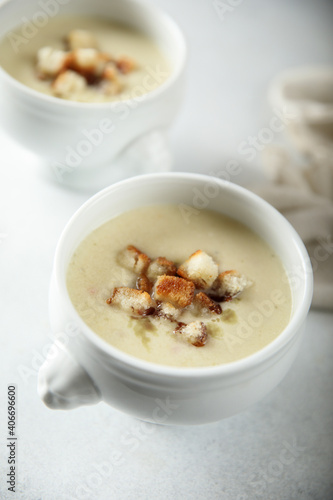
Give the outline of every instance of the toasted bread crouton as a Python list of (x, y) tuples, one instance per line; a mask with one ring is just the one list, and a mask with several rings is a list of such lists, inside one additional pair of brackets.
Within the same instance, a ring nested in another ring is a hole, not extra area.
[(188, 324), (182, 324), (175, 329), (174, 333), (181, 335), (186, 341), (197, 347), (200, 347), (205, 345), (207, 341), (207, 329), (204, 323), (199, 321), (195, 321)]
[(68, 70), (59, 75), (53, 82), (52, 85), (53, 93), (57, 96), (64, 98), (71, 98), (75, 94), (82, 91), (86, 88), (87, 84), (85, 78), (78, 74), (72, 71)]
[(234, 297), (238, 295), (246, 288), (252, 283), (248, 281), (245, 276), (240, 274), (234, 270), (229, 270), (219, 274), (212, 287), (212, 293), (209, 295), (216, 300), (221, 301), (225, 300), (229, 300)]
[(182, 278), (177, 277), (173, 276), (162, 275), (157, 278), (154, 289), (154, 296), (156, 300), (168, 302), (177, 307), (183, 308), (191, 304), (194, 294), (195, 287), (193, 283)]
[(110, 96), (118, 95), (123, 89), (124, 87), (122, 83), (118, 80), (114, 80), (114, 81), (104, 79), (104, 80), (101, 81), (99, 89), (100, 89), (103, 94)]
[(212, 258), (206, 253), (201, 250), (198, 250), (189, 257), (178, 269), (177, 274), (181, 276), (186, 279), (193, 281), (197, 288), (202, 289), (206, 289), (210, 287), (218, 276), (218, 267)]
[(62, 50), (54, 49), (51, 47), (46, 46), (39, 49), (37, 55), (37, 70), (40, 76), (43, 77), (52, 78), (56, 76), (65, 69), (68, 56), (68, 53)]
[(177, 269), (174, 263), (164, 257), (159, 257), (152, 261), (149, 266), (147, 272), (148, 277), (151, 281), (155, 281), (159, 276), (163, 275), (167, 275), (174, 276), (176, 273)]
[(200, 292), (195, 295), (193, 302), (193, 304), (200, 314), (209, 313), (220, 314), (222, 313), (222, 309), (220, 305), (215, 302), (210, 298), (203, 292)]
[(149, 293), (152, 291), (153, 285), (150, 280), (149, 280), (145, 274), (141, 274), (137, 279), (136, 284), (136, 286), (138, 290), (142, 290), (148, 293)]
[(81, 48), (74, 50), (71, 54), (67, 64), (69, 68), (85, 77), (88, 83), (93, 83), (102, 77), (105, 67), (107, 63), (111, 59), (109, 55), (100, 52), (96, 49), (92, 48)]
[(172, 321), (176, 321), (179, 317), (181, 315), (182, 311), (181, 309), (176, 307), (170, 303), (168, 302), (158, 302), (158, 310), (159, 316), (160, 316)]
[(81, 48), (97, 48), (98, 45), (95, 37), (90, 31), (86, 30), (77, 29), (72, 31), (67, 35), (67, 40), (70, 50), (73, 50)]
[(131, 58), (127, 56), (122, 56), (124, 57), (119, 58), (116, 63), (118, 68), (121, 73), (126, 74), (127, 74), (135, 69), (136, 69), (137, 65), (134, 59)]
[(114, 82), (114, 81), (118, 81), (118, 71), (116, 65), (112, 62), (107, 62), (104, 68), (103, 74), (102, 77), (107, 80)]
[(108, 304), (120, 307), (123, 311), (127, 313), (132, 314), (139, 316), (146, 316), (154, 313), (155, 309), (154, 304), (150, 296), (147, 292), (141, 290), (137, 290), (125, 287), (118, 287), (114, 289), (113, 294), (106, 302)]
[(150, 263), (150, 259), (148, 256), (132, 245), (129, 245), (128, 247), (119, 253), (118, 257), (119, 263), (123, 266), (139, 275), (145, 273)]

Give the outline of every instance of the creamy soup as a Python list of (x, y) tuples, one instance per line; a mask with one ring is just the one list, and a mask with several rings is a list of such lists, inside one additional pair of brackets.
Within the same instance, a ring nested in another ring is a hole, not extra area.
[(41, 78), (36, 65), (39, 50), (45, 47), (50, 47), (56, 50), (66, 50), (66, 37), (74, 30), (84, 30), (89, 32), (96, 40), (98, 48), (103, 54), (110, 54), (116, 60), (125, 56), (129, 58), (135, 62), (135, 69), (125, 74), (120, 73), (119, 78), (121, 88), (120, 92), (105, 93), (102, 86), (90, 85), (70, 95), (56, 95), (67, 99), (85, 102), (104, 102), (122, 100), (138, 97), (153, 90), (162, 84), (170, 76), (170, 66), (167, 58), (153, 41), (142, 33), (124, 25), (115, 23), (103, 18), (68, 16), (64, 17), (60, 16), (50, 20), (45, 27), (36, 29), (36, 33), (30, 40), (22, 35), (22, 26), (8, 33), (0, 43), (0, 65), (15, 79), (33, 89), (48, 95), (55, 95), (52, 80)]
[[(193, 367), (217, 365), (241, 359), (261, 349), (275, 339), (287, 325), (291, 312), (291, 293), (287, 277), (281, 261), (264, 241), (244, 225), (230, 218), (211, 211), (204, 210), (190, 216), (190, 220), (183, 218), (179, 207), (160, 205), (140, 208), (115, 217), (94, 231), (79, 245), (71, 259), (67, 275), (67, 287), (73, 304), (82, 318), (97, 335), (120, 350), (145, 360), (161, 364), (183, 367)], [(175, 333), (177, 323), (158, 316), (134, 317), (107, 302), (116, 287), (136, 287), (137, 275), (122, 265), (119, 255), (130, 243), (153, 259), (163, 255), (179, 266), (192, 254), (199, 249), (211, 256), (222, 271), (233, 269), (245, 276), (250, 284), (243, 292), (231, 300), (220, 302), (222, 314), (206, 313), (201, 315), (190, 306), (182, 311), (181, 322), (202, 321), (207, 328), (207, 342), (201, 347), (194, 346)]]

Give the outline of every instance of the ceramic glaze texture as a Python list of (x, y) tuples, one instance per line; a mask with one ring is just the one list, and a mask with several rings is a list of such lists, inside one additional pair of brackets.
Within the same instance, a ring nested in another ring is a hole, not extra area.
[[(39, 392), (45, 403), (54, 408), (68, 408), (80, 404), (96, 403), (97, 396), (115, 408), (144, 420), (161, 423), (163, 418), (157, 419), (157, 413), (162, 401), (167, 409), (164, 413), (164, 424), (195, 424), (212, 422), (239, 412), (263, 397), (279, 383), (288, 371), (296, 355), (302, 337), (303, 325), (312, 299), (312, 276), (309, 258), (302, 242), (292, 227), (278, 212), (257, 196), (235, 185), (205, 176), (173, 173), (142, 176), (118, 183), (97, 194), (76, 213), (66, 227), (59, 242), (56, 254), (50, 294), (50, 317), (52, 330), (59, 333), (65, 348), (76, 362), (65, 365), (73, 371), (61, 384), (55, 385), (55, 373), (60, 365), (50, 359), (42, 367), (39, 374)], [(71, 302), (66, 285), (66, 274), (71, 257), (80, 242), (95, 229), (114, 216), (135, 208), (160, 203), (194, 207), (194, 193), (207, 193), (207, 185), (214, 189), (215, 195), (206, 200), (206, 208), (230, 216), (246, 225), (264, 239), (273, 249), (284, 265), (287, 275), (292, 278), (292, 312), (288, 325), (275, 340), (259, 351), (238, 361), (219, 366), (192, 368), (183, 368), (164, 366), (138, 359), (115, 348), (98, 337), (80, 317)], [(83, 390), (82, 368), (86, 373), (96, 390)], [(72, 406), (67, 399), (77, 391), (84, 396), (73, 399)], [(67, 395), (65, 401), (60, 397), (63, 391)]]

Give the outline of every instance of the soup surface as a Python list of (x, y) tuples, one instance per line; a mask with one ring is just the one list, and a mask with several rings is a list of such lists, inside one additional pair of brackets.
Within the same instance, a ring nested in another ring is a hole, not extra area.
[(55, 95), (51, 79), (40, 78), (37, 68), (37, 59), (38, 51), (44, 47), (60, 50), (66, 50), (66, 37), (74, 30), (87, 30), (96, 40), (98, 48), (102, 53), (109, 54), (116, 59), (124, 57), (131, 58), (135, 63), (135, 69), (123, 75), (120, 71), (118, 80), (122, 90), (108, 94), (103, 91), (105, 86), (89, 85), (67, 95), (61, 95), (61, 97), (82, 102), (105, 102), (122, 100), (139, 97), (153, 90), (162, 84), (170, 76), (170, 65), (168, 59), (154, 42), (144, 34), (129, 27), (103, 18), (71, 16), (58, 16), (50, 20), (43, 28), (35, 28), (35, 34), (29, 38), (24, 36), (24, 26), (20, 26), (15, 30), (8, 33), (0, 42), (0, 65), (15, 79), (33, 89), (48, 95)]
[[(107, 342), (131, 355), (156, 363), (182, 367), (212, 366), (231, 362), (248, 356), (261, 349), (277, 337), (288, 323), (291, 312), (291, 293), (287, 277), (281, 261), (264, 241), (244, 225), (230, 218), (208, 210), (202, 210), (185, 217), (179, 206), (145, 206), (128, 212), (114, 218), (95, 230), (81, 242), (72, 257), (68, 268), (67, 285), (71, 300), (80, 315), (93, 331)], [(137, 275), (119, 263), (119, 255), (130, 243), (153, 259), (164, 255), (178, 266), (199, 249), (211, 256), (222, 271), (232, 269), (245, 276), (250, 284), (243, 292), (231, 300), (220, 303), (222, 314), (206, 313), (201, 315), (190, 306), (184, 308), (180, 322), (203, 321), (207, 330), (207, 342), (201, 347), (194, 346), (175, 333), (176, 323), (159, 316), (133, 317), (119, 307), (106, 303), (116, 287), (135, 287)]]

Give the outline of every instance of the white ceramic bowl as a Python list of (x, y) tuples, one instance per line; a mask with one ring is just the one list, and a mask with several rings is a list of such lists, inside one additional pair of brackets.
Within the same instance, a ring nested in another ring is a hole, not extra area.
[[(140, 89), (136, 89), (137, 96), (127, 101), (108, 103), (80, 103), (61, 99), (43, 94), (20, 83), (0, 67), (0, 93), (1, 105), (0, 122), (6, 131), (24, 146), (61, 168), (76, 172), (108, 164), (109, 169), (112, 160), (120, 153), (140, 138), (154, 131), (163, 131), (170, 125), (178, 110), (182, 99), (184, 86), (184, 68), (186, 57), (186, 47), (183, 35), (172, 19), (167, 15), (143, 0), (44, 0), (11, 0), (0, 5), (0, 37), (2, 38), (26, 18), (31, 20), (33, 29), (38, 29), (38, 23), (42, 22), (43, 17), (52, 18), (46, 13), (54, 11), (57, 15), (73, 14), (103, 16), (126, 24), (145, 33), (156, 42), (171, 64), (171, 74), (167, 80), (154, 90), (142, 95)], [(112, 133), (106, 132), (104, 140), (90, 139), (96, 129), (100, 130), (105, 119), (109, 119), (107, 130), (113, 126)], [(17, 56), (13, 50), (13, 57)]]
[[(50, 293), (50, 318), (53, 332), (59, 332), (57, 344), (40, 370), (38, 387), (41, 398), (51, 408), (72, 408), (84, 404), (92, 404), (101, 400), (122, 411), (147, 421), (171, 424), (200, 424), (219, 420), (243, 410), (266, 395), (280, 382), (289, 369), (296, 355), (302, 336), (302, 329), (312, 299), (312, 273), (309, 258), (301, 239), (282, 215), (260, 198), (243, 188), (231, 183), (207, 176), (181, 173), (171, 173), (142, 176), (124, 181), (105, 189), (86, 202), (71, 219), (64, 231), (57, 247)], [(82, 320), (71, 303), (66, 286), (66, 272), (71, 256), (78, 245), (90, 232), (111, 218), (123, 212), (140, 206), (155, 204), (185, 204), (199, 208), (205, 207), (230, 216), (244, 223), (269, 243), (283, 262), (292, 286), (292, 314), (288, 326), (274, 341), (258, 352), (237, 362), (213, 367), (191, 368), (176, 368), (149, 363), (129, 355), (108, 344), (95, 334)]]

